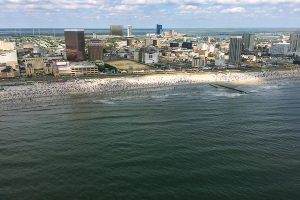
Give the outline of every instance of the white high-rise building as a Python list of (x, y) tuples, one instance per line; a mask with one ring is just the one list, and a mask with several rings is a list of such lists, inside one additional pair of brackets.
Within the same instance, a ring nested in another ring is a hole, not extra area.
[(127, 30), (127, 37), (131, 37), (132, 35), (132, 26), (130, 25), (128, 25)]
[(289, 43), (275, 43), (275, 45), (274, 43), (270, 49), (269, 53), (272, 55), (287, 55), (289, 51), (290, 45)]
[(234, 36), (230, 38), (229, 53), (229, 60), (230, 64), (240, 64), (240, 60), (242, 48), (242, 37), (240, 36)]

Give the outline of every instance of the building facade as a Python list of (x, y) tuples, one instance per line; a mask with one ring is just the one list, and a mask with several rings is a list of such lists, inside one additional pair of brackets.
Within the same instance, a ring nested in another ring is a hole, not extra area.
[(88, 46), (88, 60), (94, 62), (99, 60), (103, 60), (103, 46), (99, 43), (89, 43)]
[(255, 46), (255, 35), (250, 33), (244, 33), (242, 37), (243, 42), (242, 46), (243, 44), (243, 50), (246, 51), (253, 51)]
[(242, 43), (242, 37), (240, 36), (234, 36), (230, 38), (229, 53), (229, 63), (232, 64), (240, 64), (241, 59)]
[(64, 32), (65, 37), (66, 53), (67, 60), (70, 61), (76, 62), (85, 60), (86, 57), (85, 52), (85, 41), (84, 30), (82, 29), (65, 29)]
[(290, 36), (290, 52), (293, 53), (299, 53), (300, 51), (300, 32), (294, 32), (296, 33), (292, 33)]
[(14, 69), (18, 65), (17, 52), (16, 50), (4, 51), (0, 50), (0, 64), (4, 64), (10, 66), (12, 66)]
[(127, 30), (127, 37), (131, 37), (133, 33), (132, 30), (132, 26), (130, 25), (128, 25)]
[(272, 55), (277, 56), (283, 56), (287, 55), (289, 51), (290, 45), (289, 43), (275, 43), (275, 45), (274, 43), (270, 49), (269, 53)]
[(156, 30), (156, 34), (159, 35), (162, 33), (162, 29), (163, 29), (162, 25), (158, 24), (157, 23)]

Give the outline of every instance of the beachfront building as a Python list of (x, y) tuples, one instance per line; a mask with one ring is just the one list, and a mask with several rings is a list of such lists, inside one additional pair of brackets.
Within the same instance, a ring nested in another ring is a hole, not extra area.
[(58, 67), (59, 75), (64, 76), (94, 76), (98, 75), (99, 71), (98, 72), (98, 67), (94, 64), (87, 62), (70, 63), (68, 62), (57, 62), (56, 65)]
[(240, 64), (241, 60), (242, 41), (242, 37), (240, 36), (233, 36), (230, 38), (229, 53), (229, 63), (235, 65)]
[(84, 30), (82, 29), (65, 29), (64, 32), (65, 37), (66, 53), (67, 60), (70, 61), (76, 62), (85, 60), (85, 41)]
[(31, 65), (33, 69), (38, 70), (44, 69), (45, 64), (48, 62), (48, 57), (32, 57), (28, 58), (24, 58), (23, 61), (25, 62), (23, 62), (25, 66), (30, 64)]

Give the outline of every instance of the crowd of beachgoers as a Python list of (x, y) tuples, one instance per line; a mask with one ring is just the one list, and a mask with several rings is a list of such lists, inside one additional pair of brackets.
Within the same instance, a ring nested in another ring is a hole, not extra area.
[(5, 86), (0, 92), (0, 101), (4, 101), (16, 99), (42, 97), (64, 95), (77, 95), (95, 93), (117, 92), (138, 89), (151, 88), (155, 88), (167, 86), (171, 86), (191, 84), (212, 83), (226, 83), (249, 84), (256, 84), (271, 80), (293, 78), (300, 78), (300, 70), (291, 70), (287, 71), (254, 72), (246, 72), (242, 73), (238, 72), (216, 73), (189, 73), (167, 74), (148, 75), (135, 77), (121, 77), (97, 79), (71, 80), (63, 82), (36, 82), (31, 85)]

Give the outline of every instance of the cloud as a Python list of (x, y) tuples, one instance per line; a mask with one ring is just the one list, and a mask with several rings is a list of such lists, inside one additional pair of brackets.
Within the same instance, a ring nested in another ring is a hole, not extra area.
[[(274, 20), (270, 21), (268, 16), (276, 17), (281, 16), (282, 20), (281, 24), (285, 25), (286, 18), (290, 16), (289, 23), (299, 25), (299, 20), (300, 14), (299, 10), (300, 6), (300, 0), (0, 0), (0, 5), (2, 12), (0, 16), (2, 20), (0, 26), (10, 25), (9, 21), (15, 23), (17, 22), (27, 24), (31, 23), (33, 24), (39, 19), (43, 25), (42, 19), (46, 20), (51, 18), (55, 22), (68, 24), (68, 21), (60, 22), (63, 19), (79, 23), (85, 26), (84, 19), (88, 19), (98, 21), (110, 23), (119, 23), (123, 22), (133, 24), (138, 21), (149, 20), (145, 23), (152, 23), (151, 27), (157, 23), (170, 23), (169, 26), (178, 26), (175, 24), (181, 22), (181, 26), (187, 26), (190, 24), (199, 26), (194, 20), (205, 18), (210, 19), (207, 23), (211, 24), (216, 23), (223, 25), (222, 22), (231, 22), (230, 17), (239, 16), (240, 21), (243, 26), (249, 23), (255, 23), (255, 20), (249, 21), (246, 17), (252, 15), (257, 21), (258, 26), (261, 21), (275, 23)], [(142, 28), (145, 25), (140, 23)]]
[(244, 13), (246, 11), (245, 8), (241, 7), (231, 7), (233, 8), (228, 8), (221, 11), (222, 13), (235, 14), (240, 13)]

